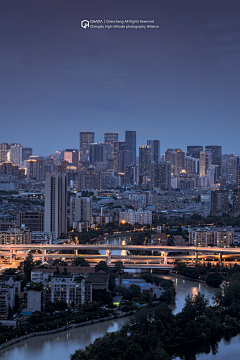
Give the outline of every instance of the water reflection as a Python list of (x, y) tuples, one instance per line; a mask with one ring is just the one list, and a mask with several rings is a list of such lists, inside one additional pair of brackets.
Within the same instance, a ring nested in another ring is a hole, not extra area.
[(11, 360), (45, 360), (50, 357), (60, 360), (68, 360), (71, 353), (75, 352), (76, 349), (83, 348), (100, 336), (102, 336), (107, 332), (111, 332), (119, 330), (123, 324), (127, 322), (129, 318), (123, 318), (112, 321), (112, 320), (102, 323), (89, 325), (84, 327), (66, 331), (56, 334), (42, 336), (29, 339), (23, 342), (18, 343), (9, 347), (5, 350), (0, 351), (0, 359)]
[(175, 314), (181, 311), (184, 305), (185, 301), (185, 297), (189, 294), (196, 295), (200, 291), (204, 294), (209, 301), (209, 304), (212, 305), (214, 304), (212, 298), (213, 297), (215, 293), (215, 289), (203, 283), (198, 283), (195, 281), (186, 279), (186, 280), (178, 277), (174, 275), (162, 275), (154, 273), (154, 276), (158, 276), (163, 277), (163, 278), (172, 280), (174, 282), (176, 293), (176, 300), (175, 304), (169, 305), (172, 310), (174, 314)]
[[(83, 348), (90, 343), (107, 332), (111, 332), (119, 330), (123, 324), (127, 322), (129, 318), (124, 318), (92, 325), (63, 332), (56, 334), (32, 338), (9, 347), (5, 350), (0, 351), (0, 359), (9, 360), (45, 360), (50, 357), (60, 360), (67, 360), (76, 349)], [(178, 353), (172, 353), (176, 360), (184, 359), (187, 360), (224, 360), (228, 357), (232, 360), (239, 360), (239, 345), (240, 339), (239, 335), (232, 337), (229, 335), (211, 342), (201, 344), (197, 347), (188, 345), (187, 351), (180, 348)], [(200, 291), (205, 294), (211, 304), (213, 304), (212, 298), (216, 290), (205, 284), (179, 278), (173, 275), (153, 274), (156, 276), (160, 276), (174, 281), (176, 292), (176, 303), (170, 306), (175, 314), (181, 311), (184, 305), (186, 295), (191, 294), (195, 295)], [(120, 244), (124, 239), (120, 237), (111, 241), (111, 244)], [(114, 251), (113, 255), (120, 255), (122, 251)], [(100, 251), (101, 255), (105, 255), (105, 251)], [(220, 341), (219, 345), (216, 341)]]

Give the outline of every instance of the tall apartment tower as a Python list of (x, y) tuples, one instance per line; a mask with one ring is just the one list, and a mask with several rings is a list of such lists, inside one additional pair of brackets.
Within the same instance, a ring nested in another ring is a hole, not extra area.
[(89, 155), (89, 150), (90, 144), (94, 143), (94, 132), (80, 132), (79, 150), (80, 154), (80, 159), (87, 159)]
[(10, 146), (9, 145), (8, 143), (1, 143), (0, 146), (0, 163), (4, 163), (3, 162), (7, 161), (7, 151), (8, 151)]
[(94, 165), (98, 163), (103, 163), (105, 160), (105, 152), (104, 145), (102, 144), (91, 144), (90, 147), (89, 155), (89, 160), (91, 165)]
[(124, 163), (124, 167), (131, 165), (135, 165), (136, 163), (136, 131), (125, 131), (125, 146)]
[(159, 163), (160, 161), (160, 140), (147, 140), (147, 145), (151, 146), (151, 163), (154, 162)]
[(114, 144), (112, 143), (118, 141), (118, 137), (119, 133), (115, 132), (111, 133), (110, 132), (108, 133), (104, 133), (104, 143), (107, 143)]
[(65, 149), (64, 154), (64, 160), (68, 161), (68, 163), (74, 166), (78, 169), (78, 150), (76, 149)]
[(22, 149), (23, 149), (21, 145), (19, 144), (11, 144), (10, 151), (10, 161), (17, 165), (21, 166), (22, 164)]
[(47, 173), (45, 176), (45, 195), (44, 218), (44, 232), (53, 232), (53, 238), (57, 239), (62, 234), (67, 232), (67, 178), (66, 174)]
[(210, 151), (212, 154), (212, 165), (215, 165), (216, 167), (216, 179), (217, 181), (220, 180), (221, 176), (221, 170), (222, 152), (222, 147), (220, 146), (205, 146), (205, 151)]
[(204, 151), (203, 150), (203, 146), (196, 145), (194, 146), (187, 146), (187, 155), (193, 158), (200, 159), (200, 152)]
[(186, 153), (182, 152), (180, 148), (176, 148), (178, 149), (167, 149), (167, 151), (165, 153), (165, 161), (170, 161), (171, 165), (171, 172), (173, 176), (178, 176), (178, 175), (184, 168), (185, 163), (184, 165), (185, 154)]
[(25, 161), (29, 159), (32, 155), (32, 148), (22, 148), (22, 161)]
[(203, 176), (207, 176), (207, 170), (213, 165), (212, 158), (212, 153), (209, 151), (202, 151), (200, 152), (199, 169), (200, 169), (199, 172), (200, 177)]
[(240, 158), (238, 155), (237, 157), (237, 163), (236, 170), (237, 180), (236, 178), (237, 184), (237, 188), (240, 189)]
[(121, 141), (117, 141), (119, 142), (114, 142), (114, 172), (116, 176), (119, 173), (124, 173), (124, 162), (125, 146), (126, 146), (125, 142)]
[(211, 194), (211, 213), (212, 215), (221, 216), (224, 214), (228, 214), (228, 191), (226, 190), (222, 191), (212, 191)]
[(118, 137), (119, 133), (115, 132), (113, 133), (104, 133), (104, 142), (106, 145), (106, 155), (107, 159), (114, 159), (114, 143), (117, 142), (118, 142)]
[(73, 222), (85, 222), (92, 223), (92, 197), (85, 197), (81, 196), (81, 192), (76, 194), (76, 196), (71, 196), (70, 199), (70, 224), (72, 225)]
[(167, 190), (171, 188), (171, 163), (169, 162), (158, 163), (153, 163), (151, 164), (150, 177), (150, 183), (151, 189), (158, 188), (162, 189), (163, 190)]
[(148, 177), (150, 173), (151, 157), (151, 146), (149, 145), (142, 145), (144, 146), (139, 146), (139, 174), (144, 175), (148, 175)]

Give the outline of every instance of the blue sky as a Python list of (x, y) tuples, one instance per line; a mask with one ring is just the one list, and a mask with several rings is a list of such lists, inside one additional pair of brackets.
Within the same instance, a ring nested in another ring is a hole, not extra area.
[[(26, 147), (33, 147), (33, 154), (46, 155), (59, 149), (78, 148), (79, 131), (95, 131), (95, 141), (103, 141), (103, 132), (118, 131), (123, 141), (125, 130), (137, 130), (137, 145), (145, 145), (148, 139), (160, 139), (162, 154), (168, 148), (180, 147), (185, 152), (187, 145), (222, 145), (223, 153), (235, 153), (239, 155), (240, 105), (239, 99), (240, 87), (240, 3), (230, 0), (166, 0), (162, 1), (112, 0), (39, 0), (2, 0), (0, 6), (0, 45), (1, 91), (0, 98), (1, 120), (0, 142), (19, 142)], [(82, 29), (79, 24), (82, 19), (153, 19), (161, 28), (143, 30), (99, 29)]]

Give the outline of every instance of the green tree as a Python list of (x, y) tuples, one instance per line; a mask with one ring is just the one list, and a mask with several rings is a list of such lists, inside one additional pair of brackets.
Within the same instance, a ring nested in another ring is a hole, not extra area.
[(108, 265), (107, 265), (105, 261), (100, 261), (95, 267), (95, 272), (97, 272), (101, 270), (105, 271), (106, 273), (110, 273), (110, 269)]
[(72, 265), (75, 266), (89, 267), (90, 266), (88, 261), (83, 258), (79, 257), (75, 258), (72, 262)]
[(217, 287), (221, 285), (223, 278), (221, 274), (216, 272), (217, 273), (209, 273), (207, 276), (206, 281), (208, 285), (215, 287)]

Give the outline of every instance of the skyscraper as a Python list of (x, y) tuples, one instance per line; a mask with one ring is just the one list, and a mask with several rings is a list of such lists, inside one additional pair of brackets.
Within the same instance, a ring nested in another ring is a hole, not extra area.
[(171, 172), (173, 176), (178, 176), (178, 175), (184, 168), (184, 163), (185, 153), (181, 151), (182, 150), (178, 148), (176, 149), (168, 149), (165, 153), (165, 161), (170, 161), (171, 165)]
[(115, 132), (116, 133), (104, 133), (104, 142), (106, 145), (105, 150), (106, 148), (106, 155), (107, 159), (114, 159), (114, 142), (118, 142), (118, 136), (119, 134)]
[(221, 176), (221, 167), (222, 147), (220, 146), (205, 146), (205, 151), (211, 151), (212, 155), (212, 165), (215, 165), (216, 167), (216, 181), (220, 180)]
[(44, 218), (44, 232), (53, 232), (53, 238), (57, 239), (58, 237), (67, 232), (67, 179), (66, 174), (47, 173), (45, 176), (45, 195)]
[(159, 163), (160, 161), (160, 141), (158, 140), (147, 140), (147, 145), (151, 146), (151, 162), (154, 162)]
[(170, 162), (165, 162), (161, 163), (153, 163), (151, 164), (150, 177), (150, 183), (151, 189), (158, 188), (165, 190), (167, 190), (171, 188), (171, 166)]
[(125, 151), (124, 158), (125, 156), (124, 163), (124, 167), (131, 165), (135, 165), (136, 163), (136, 131), (125, 131), (125, 143), (126, 143), (125, 147)]
[(10, 146), (9, 145), (8, 143), (1, 143), (0, 146), (0, 163), (5, 162), (3, 161), (7, 161), (7, 151), (8, 151)]
[(93, 164), (99, 163), (101, 162), (102, 164), (105, 160), (105, 152), (104, 145), (102, 144), (91, 144), (90, 147), (90, 156), (89, 161), (90, 159), (90, 164), (95, 165)]
[(116, 174), (125, 172), (124, 171), (124, 163), (125, 145), (126, 145), (125, 142), (121, 141), (117, 141), (119, 142), (114, 142), (114, 173)]
[(238, 155), (237, 157), (237, 164), (236, 169), (237, 177), (236, 182), (237, 180), (237, 188), (240, 189), (240, 158)]
[(203, 146), (196, 145), (194, 146), (187, 146), (187, 152), (188, 156), (198, 159), (200, 159), (200, 152), (203, 151)]
[(224, 214), (228, 214), (228, 192), (227, 190), (225, 191), (212, 191), (211, 194), (211, 213), (212, 215), (221, 216)]
[(19, 144), (12, 144), (10, 148), (10, 161), (17, 165), (21, 166), (22, 164), (22, 149), (23, 149), (21, 145)]
[(104, 133), (104, 143), (109, 143), (114, 144), (112, 143), (118, 141), (118, 137), (119, 133), (116, 132), (112, 133), (108, 132), (110, 133)]
[(89, 148), (91, 143), (94, 143), (94, 132), (80, 132), (80, 140), (79, 145), (80, 159), (88, 159), (89, 153)]
[(199, 172), (199, 176), (207, 176), (207, 171), (212, 165), (212, 153), (209, 151), (201, 151), (200, 154), (200, 158), (199, 163), (200, 161), (199, 168), (200, 168)]
[(32, 148), (22, 148), (22, 161), (25, 161), (29, 159), (30, 157), (31, 155), (32, 157)]
[(149, 145), (142, 145), (144, 146), (139, 146), (139, 174), (142, 175), (148, 175), (148, 177), (150, 173), (151, 155), (151, 146)]
[(78, 169), (78, 150), (76, 149), (66, 149), (64, 152), (64, 160), (68, 161), (68, 163), (74, 166)]
[(82, 197), (80, 192), (75, 195), (77, 196), (71, 196), (70, 199), (70, 225), (72, 226), (73, 222), (87, 222), (92, 223), (92, 197), (90, 196), (86, 197)]

